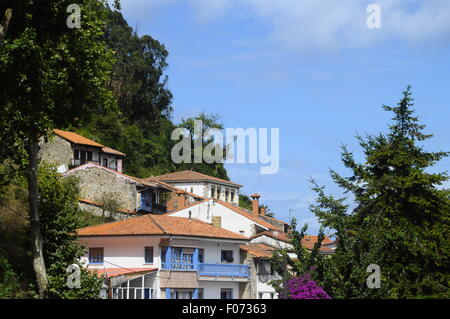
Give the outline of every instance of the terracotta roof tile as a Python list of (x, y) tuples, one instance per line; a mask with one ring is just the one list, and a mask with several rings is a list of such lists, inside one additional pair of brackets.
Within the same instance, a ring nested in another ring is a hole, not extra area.
[(110, 154), (113, 154), (121, 156), (126, 156), (126, 154), (114, 149), (107, 147), (103, 147), (102, 150), (102, 152)]
[(187, 218), (169, 216), (165, 215), (153, 215), (149, 214), (144, 216), (135, 217), (124, 220), (82, 228), (77, 230), (77, 234), (82, 237), (89, 236), (122, 236), (145, 235), (173, 235), (199, 237), (244, 240), (249, 240), (249, 238), (195, 219), (191, 220)]
[(192, 207), (200, 204), (206, 201), (211, 200), (212, 200), (239, 214), (266, 228), (273, 230), (277, 230), (278, 229), (274, 226), (260, 219), (254, 217), (253, 214), (249, 213), (240, 207), (214, 198), (208, 198), (193, 203), (189, 205), (170, 212), (166, 213), (166, 215), (171, 215), (175, 213), (183, 210), (189, 207)]
[(273, 253), (274, 250), (275, 252), (275, 248), (272, 247), (264, 244), (256, 243), (248, 243), (250, 244), (240, 246), (240, 249), (246, 251), (250, 254), (256, 257), (263, 258), (268, 258), (272, 257)]
[(185, 181), (213, 181), (221, 183), (238, 187), (242, 187), (242, 185), (226, 180), (211, 176), (201, 173), (195, 171), (187, 170), (183, 170), (185, 171), (180, 171), (161, 175), (149, 178), (155, 178), (162, 181), (166, 182)]
[[(260, 233), (259, 233), (251, 237), (251, 239), (256, 238), (262, 236), (267, 236), (284, 242), (289, 243), (290, 241), (288, 234), (284, 232), (280, 232), (276, 233), (269, 231), (265, 231)], [(302, 241), (302, 244), (306, 249), (311, 250), (313, 249), (315, 244), (318, 240), (318, 236), (306, 235), (305, 235)], [(329, 244), (333, 243), (333, 241), (329, 237), (325, 236), (321, 246), (320, 250), (324, 252), (333, 251), (331, 248), (323, 246)]]
[(253, 213), (251, 213), (244, 209), (240, 207), (224, 201), (217, 199), (212, 199), (215, 201), (235, 212), (245, 217), (262, 226), (269, 229), (273, 230), (277, 230), (277, 228), (271, 224), (253, 216)]
[(100, 277), (105, 276), (106, 278), (110, 278), (118, 276), (127, 274), (144, 273), (150, 272), (158, 270), (158, 268), (97, 268), (89, 268), (88, 271), (92, 272), (97, 273), (97, 276)]
[(78, 144), (87, 145), (97, 147), (104, 147), (104, 145), (98, 143), (92, 140), (75, 133), (56, 129), (52, 131), (57, 135), (73, 143)]

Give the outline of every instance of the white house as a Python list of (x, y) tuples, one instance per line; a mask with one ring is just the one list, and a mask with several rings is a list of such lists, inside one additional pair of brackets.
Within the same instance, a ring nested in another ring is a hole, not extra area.
[(114, 149), (105, 146), (92, 140), (73, 132), (54, 129), (53, 131), (54, 135), (50, 137), (48, 141), (42, 140), (40, 144), (39, 158), (44, 161), (56, 165), (59, 172), (63, 173), (72, 168), (88, 163), (96, 163), (100, 165), (119, 172), (123, 172), (123, 162), (126, 154)]
[(249, 242), (249, 238), (195, 219), (149, 214), (124, 220), (83, 228), (77, 231), (81, 245), (86, 246), (87, 253), (82, 259), (87, 268), (105, 277), (105, 288), (102, 295), (115, 299), (202, 299), (237, 299), (245, 297), (244, 292), (250, 281), (249, 265), (242, 263), (240, 256), (240, 246)]
[(152, 180), (156, 179), (159, 180), (183, 190), (205, 198), (215, 198), (230, 203), (238, 205), (239, 203), (239, 189), (243, 186), (236, 183), (197, 172), (189, 170), (185, 170), (183, 171), (175, 172), (148, 178)]
[(197, 202), (192, 205), (176, 211), (167, 213), (168, 216), (184, 217), (186, 218), (191, 217), (214, 225), (244, 236), (250, 237), (260, 232), (277, 229), (276, 227), (263, 220), (258, 219), (258, 216), (232, 204), (217, 199), (211, 198)]

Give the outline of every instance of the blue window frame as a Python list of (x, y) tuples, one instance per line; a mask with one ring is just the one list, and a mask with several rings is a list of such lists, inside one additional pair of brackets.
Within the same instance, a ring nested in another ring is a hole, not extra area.
[(172, 268), (177, 269), (193, 269), (194, 265), (193, 266), (194, 260), (194, 255), (192, 251), (191, 253), (191, 249), (181, 248), (173, 248), (172, 255), (172, 264), (173, 264)]

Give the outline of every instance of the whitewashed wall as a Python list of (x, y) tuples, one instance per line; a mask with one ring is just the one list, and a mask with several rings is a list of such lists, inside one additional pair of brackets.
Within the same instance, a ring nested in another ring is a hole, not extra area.
[(265, 244), (276, 248), (280, 248), (284, 249), (288, 248), (292, 248), (292, 245), (289, 244), (283, 241), (278, 240), (268, 236), (262, 235), (251, 240), (251, 243), (256, 243)]
[(235, 282), (216, 282), (204, 281), (200, 281), (199, 284), (199, 288), (203, 288), (204, 290), (204, 299), (220, 299), (221, 293), (221, 289), (223, 288), (228, 289), (232, 289), (232, 298), (235, 299), (239, 299), (239, 283)]
[(192, 211), (191, 217), (208, 223), (212, 223), (212, 216), (221, 216), (221, 228), (229, 230), (235, 233), (249, 237), (254, 235), (254, 222), (251, 220), (218, 203), (212, 200), (208, 200), (197, 205), (170, 214), (170, 216), (185, 217), (189, 217), (189, 211)]
[[(122, 267), (129, 268), (151, 268), (156, 267), (160, 268), (160, 249), (159, 245), (160, 239), (159, 237), (120, 237), (98, 238), (84, 238), (80, 239), (80, 243), (87, 248), (103, 247), (104, 251), (104, 261), (103, 265), (89, 265), (89, 268), (118, 268)], [(154, 264), (145, 264), (145, 247), (153, 245), (154, 257)], [(88, 266), (88, 254), (86, 253), (81, 259)]]

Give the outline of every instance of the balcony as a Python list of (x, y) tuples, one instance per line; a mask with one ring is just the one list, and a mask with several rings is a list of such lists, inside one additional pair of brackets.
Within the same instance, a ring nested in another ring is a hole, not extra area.
[(159, 204), (155, 203), (151, 203), (149, 200), (145, 199), (141, 199), (140, 205), (137, 209), (146, 212), (156, 214), (162, 214), (166, 213), (166, 206)]
[(188, 271), (197, 271), (200, 277), (217, 277), (240, 278), (245, 279), (249, 277), (249, 266), (245, 265), (237, 264), (215, 264), (199, 263), (197, 264), (191, 263), (173, 262), (169, 264), (167, 263), (162, 263), (162, 269), (165, 270)]
[(249, 276), (249, 266), (240, 264), (208, 264), (202, 263), (198, 265), (198, 272), (199, 276), (227, 277), (248, 278)]

